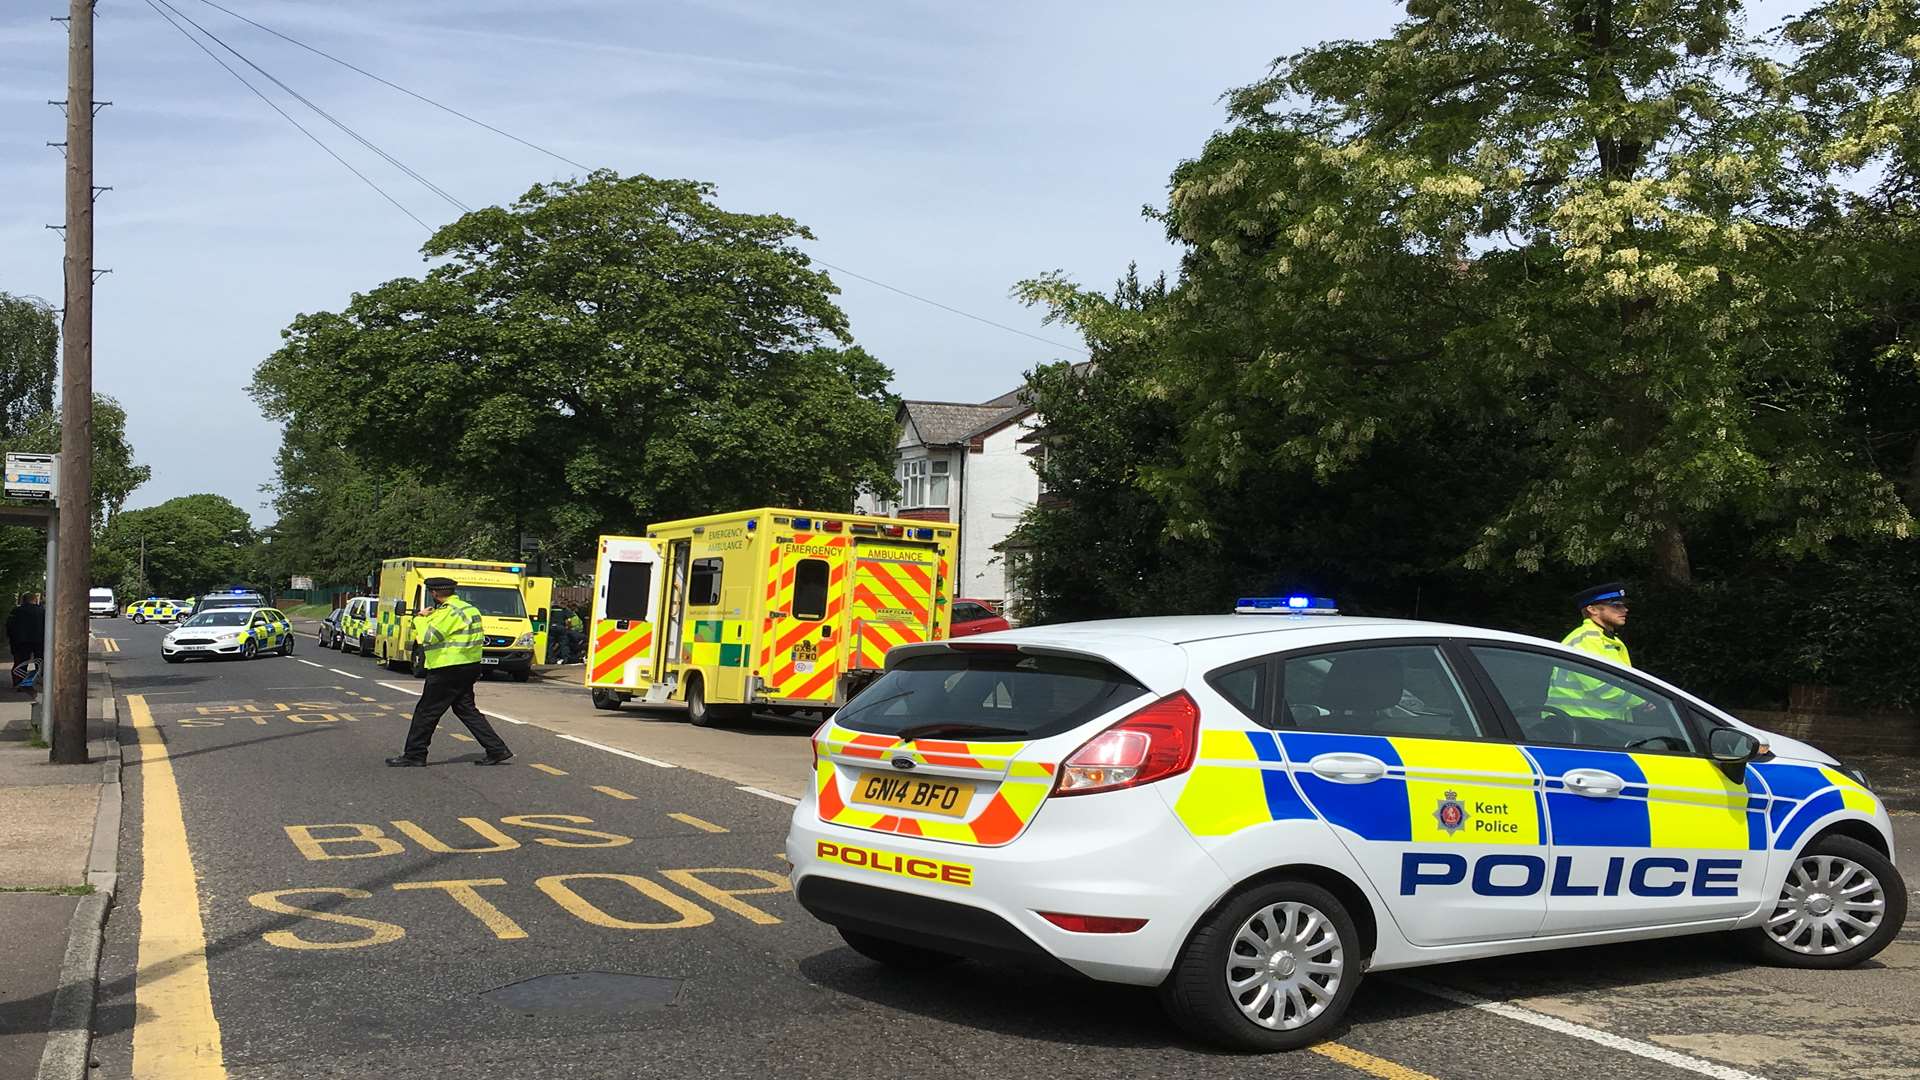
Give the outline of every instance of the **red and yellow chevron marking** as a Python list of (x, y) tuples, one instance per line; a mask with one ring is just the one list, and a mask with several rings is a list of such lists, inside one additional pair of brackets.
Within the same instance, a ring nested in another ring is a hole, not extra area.
[[(767, 622), (763, 629), (759, 671), (770, 696), (778, 699), (829, 702), (835, 697), (846, 654), (841, 637), (842, 616), (847, 602), (845, 555), (849, 538), (843, 534), (796, 533), (788, 543), (773, 543), (769, 556), (767, 594)], [(818, 548), (832, 549), (835, 555), (831, 562), (825, 618), (817, 622), (791, 619), (796, 569), (801, 559), (819, 558)], [(811, 661), (795, 661), (793, 651), (806, 641), (816, 653)], [(831, 637), (820, 632), (824, 627), (835, 630)]]
[[(834, 824), (975, 845), (996, 846), (1012, 841), (1032, 818), (1051, 789), (1058, 767), (1056, 763), (1018, 760), (1029, 744), (1025, 742), (971, 742), (923, 739), (904, 744), (892, 735), (856, 732), (831, 723), (818, 736), (817, 792), (821, 818)], [(834, 758), (848, 759), (845, 764), (858, 768), (871, 761), (887, 761), (903, 755), (920, 764), (967, 768), (1002, 774), (992, 798), (983, 801), (969, 821), (885, 812), (849, 804), (841, 794)]]
[(624, 678), (629, 661), (647, 658), (653, 643), (653, 631), (651, 623), (629, 623), (624, 631), (615, 620), (602, 620), (596, 623), (591, 656), (589, 662), (589, 685), (607, 685), (630, 689), (643, 688), (651, 679), (651, 666), (644, 664), (635, 669), (634, 678), (630, 681)]
[(884, 667), (886, 652), (895, 645), (927, 641), (934, 616), (932, 609), (934, 582), (926, 567), (904, 562), (858, 560), (853, 595), (853, 612), (858, 650), (852, 661), (855, 669), (878, 669)]

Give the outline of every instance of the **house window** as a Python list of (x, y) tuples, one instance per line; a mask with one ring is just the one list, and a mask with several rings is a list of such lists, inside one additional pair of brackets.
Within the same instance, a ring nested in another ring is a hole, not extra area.
[(900, 479), (902, 508), (944, 508), (949, 506), (949, 462), (936, 459), (919, 458), (902, 461)]

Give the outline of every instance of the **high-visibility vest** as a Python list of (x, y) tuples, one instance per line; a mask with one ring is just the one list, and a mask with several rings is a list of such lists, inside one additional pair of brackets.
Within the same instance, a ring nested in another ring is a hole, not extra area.
[[(1557, 667), (1547, 693), (1547, 704), (1569, 715), (1605, 719), (1624, 719), (1637, 700), (1622, 687), (1596, 679), (1569, 668)], [(1589, 618), (1563, 638), (1563, 644), (1628, 667), (1632, 666), (1628, 650), (1623, 641), (1607, 632)]]
[(428, 670), (457, 665), (478, 664), (482, 658), (484, 639), (482, 615), (472, 604), (456, 595), (439, 604), (426, 619), (420, 638), (424, 650), (425, 666)]

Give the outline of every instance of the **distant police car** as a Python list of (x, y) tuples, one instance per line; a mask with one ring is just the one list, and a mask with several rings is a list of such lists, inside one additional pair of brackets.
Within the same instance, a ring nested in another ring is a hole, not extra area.
[(787, 844), (798, 901), (871, 959), (926, 970), (963, 956), (1034, 959), (1103, 980), (1158, 987), (1171, 1016), (1194, 1035), (1234, 1046), (1284, 1050), (1320, 1039), (1338, 1023), (1364, 973), (1468, 958), (1713, 931), (1735, 931), (1767, 962), (1818, 969), (1861, 963), (1895, 936), (1907, 909), (1886, 811), (1859, 776), (1809, 745), (1760, 731), (1661, 681), (1559, 645), (1506, 633), (1416, 622), (1330, 617), (1331, 601), (1299, 597), (1243, 601), (1238, 615), (1125, 620), (1029, 628), (893, 648), (884, 674), (815, 733), (815, 783), (795, 812)]
[(291, 656), (294, 646), (294, 636), (286, 616), (274, 608), (217, 607), (200, 611), (164, 637), (161, 649), (163, 659), (172, 664), (194, 656), (223, 656), (250, 659), (267, 651)]
[(144, 623), (148, 621), (175, 621), (188, 607), (187, 602), (165, 598), (149, 597), (126, 606), (126, 616), (136, 623)]

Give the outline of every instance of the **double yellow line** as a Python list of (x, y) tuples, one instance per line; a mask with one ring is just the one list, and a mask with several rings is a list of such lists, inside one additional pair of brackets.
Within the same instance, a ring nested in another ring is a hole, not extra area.
[(117, 653), (122, 651), (119, 644), (116, 639), (100, 637), (94, 639), (99, 642), (103, 651), (107, 653)]
[(226, 1080), (221, 1035), (212, 1005), (196, 875), (189, 850), (179, 790), (167, 747), (142, 695), (128, 695), (129, 717), (137, 738), (142, 788), (143, 871), (138, 904), (140, 928), (135, 988), (136, 1016), (133, 1033), (132, 1074), (137, 1077), (165, 1080)]

